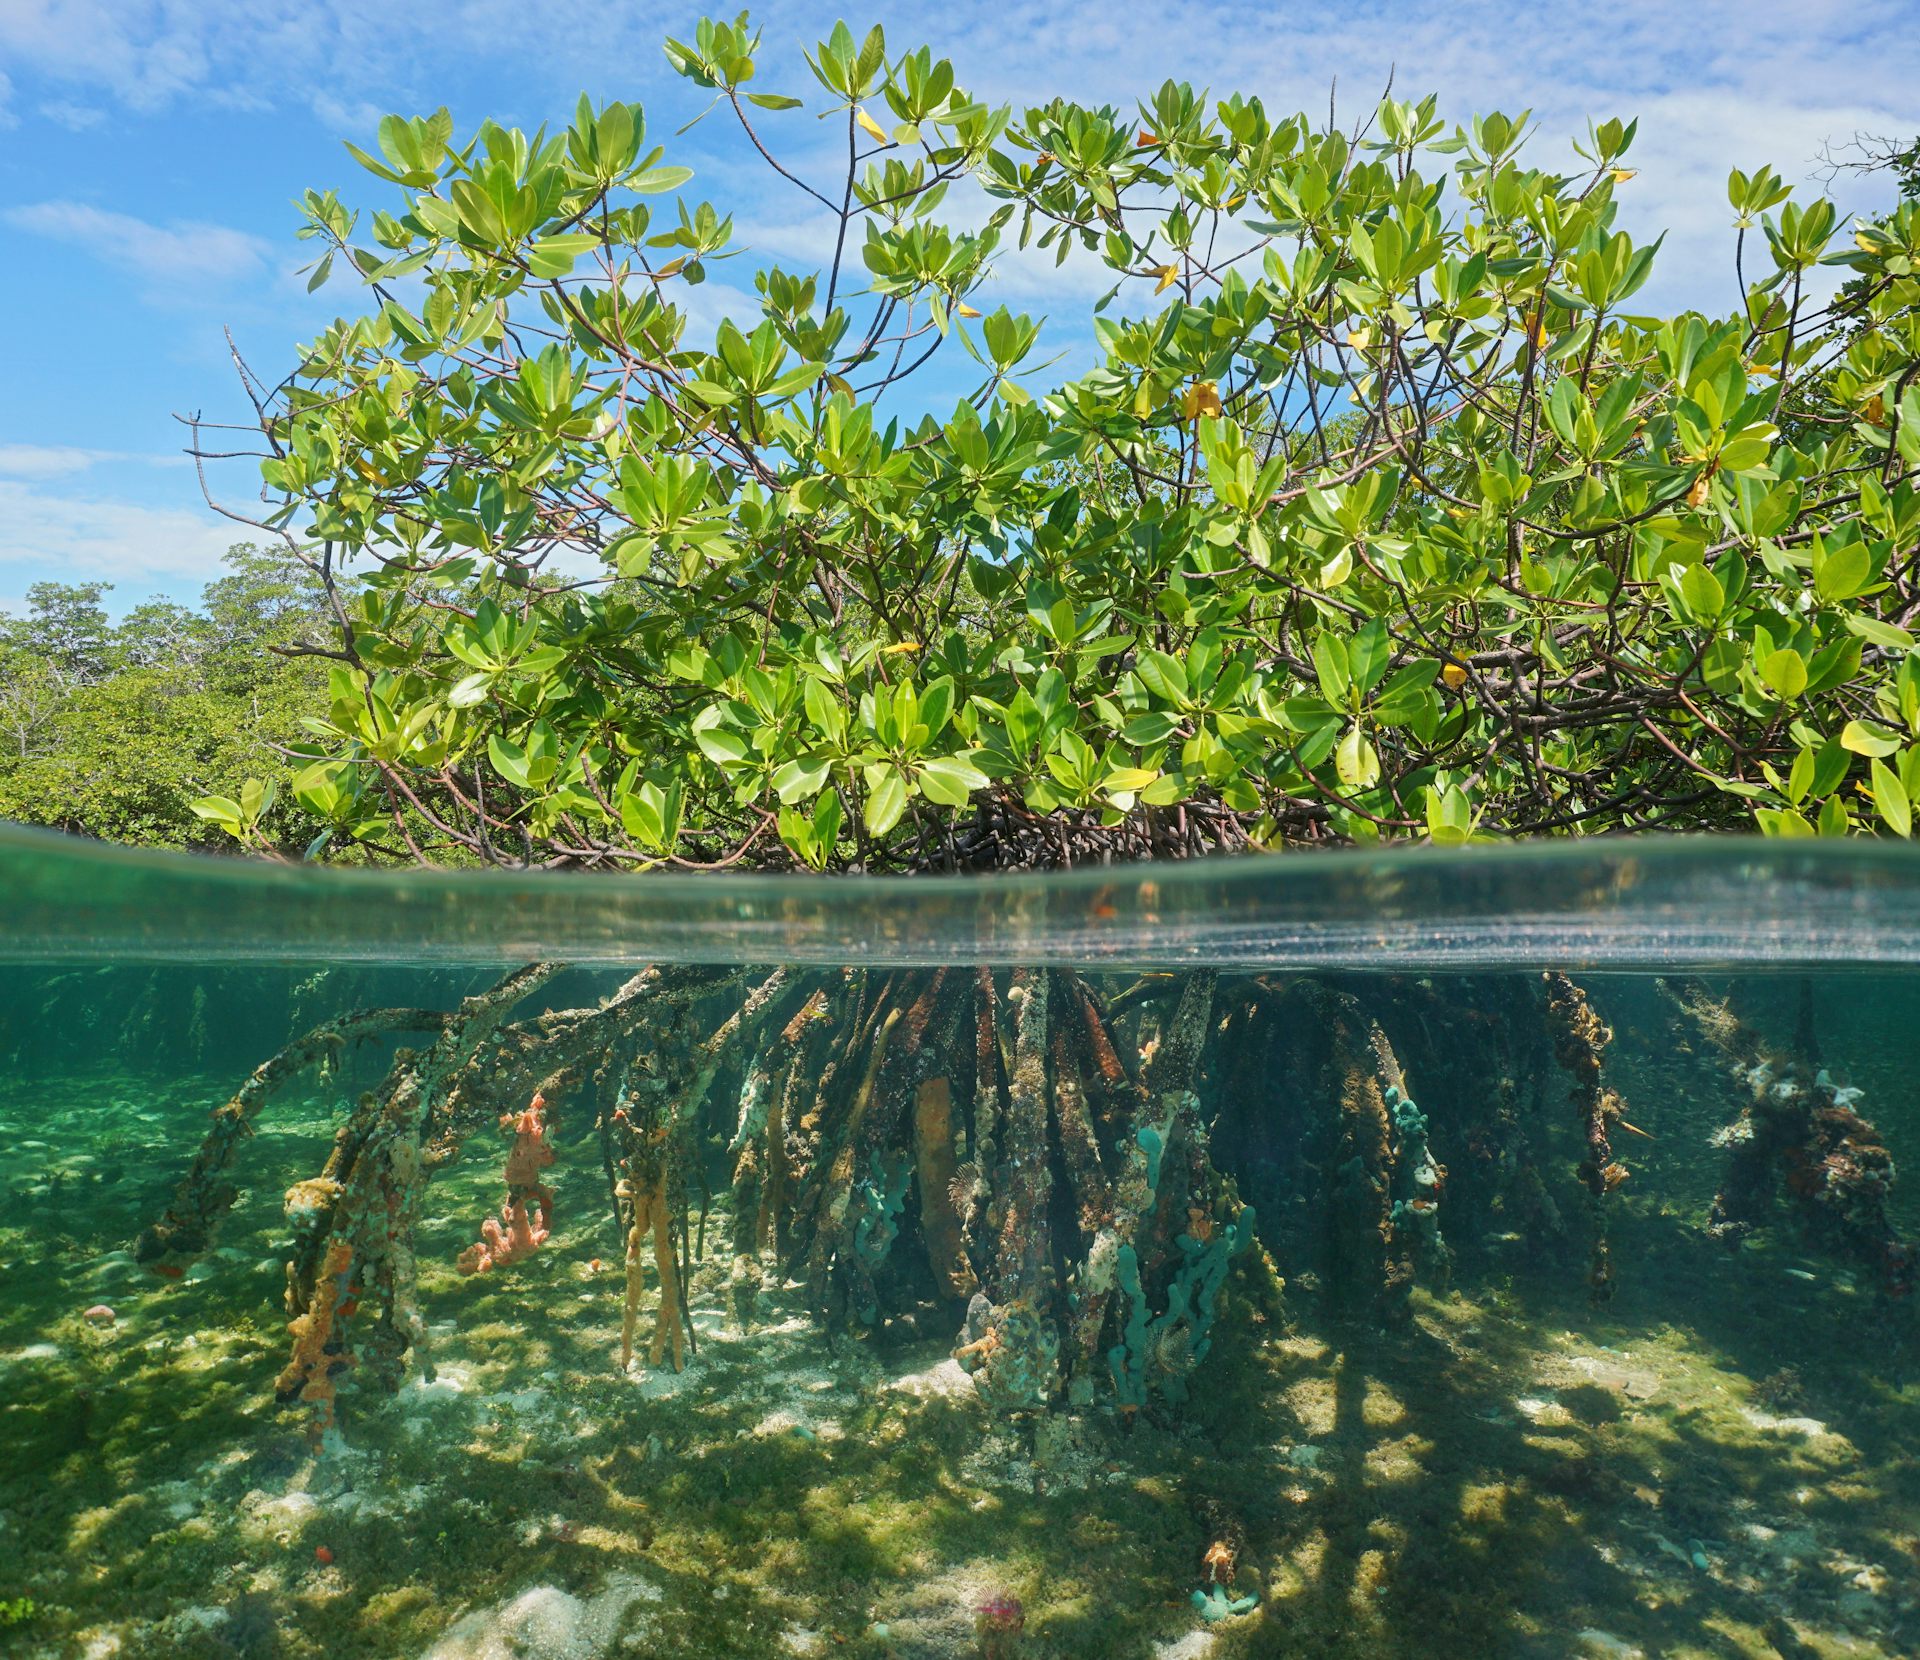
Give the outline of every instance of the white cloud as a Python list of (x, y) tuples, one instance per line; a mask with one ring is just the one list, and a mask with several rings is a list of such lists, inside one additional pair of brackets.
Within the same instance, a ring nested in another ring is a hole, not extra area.
[(72, 131), (83, 131), (103, 125), (109, 119), (109, 111), (98, 105), (86, 104), (64, 99), (54, 99), (39, 105), (39, 114)]
[[(1170, 76), (1222, 93), (1257, 93), (1271, 112), (1323, 111), (1336, 81), (1343, 121), (1363, 112), (1393, 73), (1401, 97), (1436, 91), (1448, 118), (1532, 106), (1540, 131), (1528, 158), (1555, 167), (1591, 117), (1640, 116), (1639, 177), (1623, 194), (1623, 221), (1641, 237), (1670, 232), (1647, 304), (1727, 307), (1733, 300), (1724, 180), (1729, 167), (1772, 163), (1794, 184), (1816, 176), (1821, 147), (1862, 130), (1907, 135), (1916, 127), (1911, 88), (1920, 77), (1920, 31), (1911, 27), (1914, 0), (1697, 0), (1681, 17), (1666, 0), (1545, 0), (1519, 13), (1508, 0), (1378, 0), (1366, 5), (1279, 8), (1246, 0), (1161, 0), (1149, 14), (1104, 0), (1002, 0), (983, 29), (980, 8), (900, 0), (886, 8), (894, 50), (930, 39), (974, 95), (1021, 106), (1057, 95), (1130, 107)], [(694, 189), (715, 192), (753, 240), (790, 258), (818, 258), (818, 227), (795, 222), (797, 196), (727, 134), (724, 111), (676, 144), (669, 134), (705, 100), (667, 71), (658, 46), (670, 28), (655, 10), (587, 0), (419, 0), (402, 7), (385, 0), (0, 0), (0, 60), (50, 108), (84, 109), (102, 100), (153, 113), (189, 103), (308, 109), (326, 126), (364, 137), (376, 110), (453, 103), (470, 122), (478, 95), (524, 123), (565, 115), (579, 83), (648, 103), (656, 137), (702, 167)], [(264, 245), (240, 232), (204, 225), (152, 226), (115, 218), (129, 265), (154, 255), (197, 274), (208, 260), (257, 271)], [(821, 0), (770, 0), (755, 13), (766, 29), (758, 86), (820, 98), (797, 50), (827, 33), (838, 8)], [(1058, 295), (1072, 311), (1101, 277), (1070, 265), (1062, 276), (1008, 258), (1000, 291), (1032, 307)], [(809, 113), (764, 121), (769, 139), (830, 180), (835, 146)], [(1841, 180), (1844, 207), (1873, 199), (1873, 188)], [(95, 235), (107, 227), (70, 221), (70, 235)]]
[(205, 222), (177, 221), (162, 225), (72, 200), (54, 200), (7, 209), (3, 218), (18, 229), (80, 246), (106, 262), (131, 271), (154, 287), (167, 288), (252, 278), (265, 269), (273, 245), (250, 233)]
[(161, 454), (100, 449), (68, 445), (0, 443), (0, 477), (35, 479), (70, 475), (100, 465), (179, 467), (188, 464), (185, 454)]
[(0, 476), (15, 478), (46, 478), (81, 472), (103, 461), (115, 458), (115, 452), (70, 446), (19, 444), (0, 444)]
[(34, 579), (101, 580), (122, 584), (198, 584), (219, 575), (221, 557), (230, 545), (249, 538), (246, 530), (203, 510), (146, 505), (94, 495), (56, 490), (25, 480), (0, 479), (0, 586), (22, 589)]
[(343, 100), (324, 91), (313, 94), (310, 108), (323, 125), (338, 134), (364, 146), (368, 135), (374, 132), (386, 111), (379, 105), (365, 99)]

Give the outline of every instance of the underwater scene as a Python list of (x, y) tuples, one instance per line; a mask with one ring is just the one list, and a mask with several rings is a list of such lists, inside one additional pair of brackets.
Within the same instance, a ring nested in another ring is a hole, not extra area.
[(1895, 1179), (1920, 1157), (1920, 867), (1895, 853), (1823, 844), (1598, 844), (1571, 851), (1289, 858), (1001, 881), (384, 877), (128, 855), (0, 833), (0, 1653), (29, 1658), (595, 1660), (601, 1656), (1231, 1660), (1251, 1656), (1887, 1657), (1920, 1654), (1920, 1184)]

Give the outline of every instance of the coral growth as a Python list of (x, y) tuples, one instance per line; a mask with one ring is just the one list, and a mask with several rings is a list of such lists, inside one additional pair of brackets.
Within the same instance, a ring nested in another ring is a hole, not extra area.
[(1193, 1229), (1175, 1240), (1182, 1259), (1169, 1286), (1166, 1312), (1150, 1317), (1134, 1247), (1122, 1246), (1118, 1255), (1119, 1285), (1130, 1307), (1121, 1341), (1109, 1351), (1109, 1364), (1122, 1410), (1133, 1411), (1146, 1404), (1151, 1388), (1170, 1401), (1181, 1402), (1189, 1395), (1189, 1380), (1209, 1352), (1219, 1293), (1232, 1259), (1253, 1239), (1254, 1209), (1246, 1205), (1226, 1228), (1214, 1228), (1210, 1218), (1192, 1218)]
[(316, 1442), (333, 1423), (336, 1375), (353, 1363), (336, 1342), (336, 1321), (354, 1311), (353, 1250), (346, 1240), (332, 1240), (322, 1261), (315, 1292), (287, 1327), (294, 1340), (292, 1356), (275, 1384), (276, 1398), (283, 1404), (298, 1402), (308, 1409), (309, 1435)]
[[(1183, 1403), (1212, 1351), (1219, 1297), (1234, 1258), (1254, 1243), (1255, 1196), (1274, 1238), (1324, 1250), (1335, 1289), (1371, 1315), (1406, 1309), (1415, 1278), (1437, 1281), (1503, 1203), (1551, 1219), (1553, 1208), (1524, 1152), (1516, 1077), (1531, 1054), (1536, 1112), (1547, 1043), (1518, 1037), (1537, 1004), (1401, 980), (1368, 1000), (1321, 977), (1148, 972), (1125, 984), (1057, 968), (771, 967), (692, 965), (644, 970), (593, 1006), (513, 1012), (562, 969), (546, 962), (518, 970), (449, 1011), (371, 1011), (319, 1027), (255, 1074), (223, 1115), (155, 1241), (161, 1256), (205, 1237), (235, 1138), (277, 1080), (364, 1037), (418, 1028), (435, 1034), (424, 1049), (398, 1048), (383, 1085), (359, 1097), (322, 1171), (287, 1194), (295, 1241), (287, 1288), (294, 1340), (285, 1393), (330, 1413), (330, 1380), (341, 1370), (391, 1390), (415, 1364), (432, 1376), (413, 1243), (427, 1184), (475, 1130), (496, 1120), (513, 1131), (504, 1204), (456, 1260), (470, 1274), (524, 1261), (548, 1238), (554, 1215), (547, 1100), (565, 1089), (592, 1112), (627, 1267), (620, 1356), (632, 1365), (650, 1274), (661, 1284), (646, 1357), (679, 1368), (699, 1349), (682, 1294), (691, 1263), (705, 1256), (708, 1204), (718, 1184), (731, 1186), (729, 1303), (745, 1329), (768, 1285), (800, 1279), (812, 1315), (866, 1332), (923, 1320), (930, 1299), (967, 1312), (955, 1352), (989, 1406), (1014, 1415), (1109, 1397), (1128, 1420), (1152, 1402)], [(1608, 1143), (1620, 1104), (1598, 1077), (1609, 1034), (1570, 980), (1548, 979), (1549, 1023), (1585, 1127), (1581, 1179), (1596, 1201), (1624, 1175)], [(1831, 1194), (1863, 1187), (1871, 1160), (1857, 1134), (1848, 1145), (1861, 1176), (1833, 1175)], [(1410, 1047), (1426, 1108), (1415, 1105), (1386, 1028)], [(1604, 1232), (1596, 1227), (1595, 1289), (1609, 1283)], [(1466, 1047), (1434, 1037), (1457, 1014)], [(352, 1284), (332, 1288), (332, 1262), (350, 1264)]]
[(500, 1126), (513, 1129), (514, 1141), (503, 1172), (508, 1191), (499, 1220), (488, 1218), (482, 1225), (483, 1239), (461, 1252), (455, 1264), (464, 1275), (483, 1272), (517, 1261), (531, 1254), (551, 1235), (554, 1190), (539, 1179), (539, 1173), (554, 1162), (555, 1154), (548, 1141), (544, 1097), (536, 1092), (529, 1106), (519, 1116), (503, 1115)]
[(1004, 1307), (989, 1304), (983, 1293), (975, 1295), (955, 1358), (973, 1376), (976, 1393), (1000, 1413), (1030, 1412), (1047, 1407), (1058, 1387), (1058, 1329), (1051, 1321), (1043, 1320), (1029, 1303), (1018, 1301)]
[(1803, 987), (1793, 1055), (1774, 1049), (1735, 1012), (1729, 1000), (1712, 996), (1695, 981), (1667, 980), (1661, 989), (1730, 1067), (1749, 1098), (1738, 1119), (1712, 1138), (1729, 1154), (1726, 1171), (1709, 1216), (1707, 1233), (1726, 1242), (1738, 1241), (1766, 1222), (1776, 1191), (1788, 1199), (1817, 1245), (1872, 1269), (1885, 1293), (1900, 1297), (1912, 1290), (1920, 1258), (1913, 1243), (1901, 1237), (1887, 1210), (1896, 1167), (1876, 1128), (1855, 1109), (1863, 1092), (1840, 1083), (1816, 1059), (1817, 1030), (1810, 987)]
[(1900, 1297), (1913, 1289), (1917, 1249), (1896, 1232), (1886, 1208), (1896, 1167), (1876, 1128), (1853, 1108), (1861, 1091), (1836, 1084), (1824, 1068), (1814, 1072), (1774, 1058), (1757, 1061), (1744, 1075), (1754, 1097), (1738, 1121), (1718, 1138), (1730, 1153), (1729, 1169), (1709, 1215), (1708, 1232), (1721, 1240), (1741, 1238), (1764, 1220), (1768, 1198), (1776, 1180), (1819, 1243), (1872, 1269), (1886, 1293)]
[(1452, 1259), (1440, 1231), (1440, 1200), (1447, 1172), (1433, 1157), (1428, 1140), (1428, 1118), (1398, 1086), (1389, 1085), (1384, 1098), (1398, 1137), (1395, 1190), (1391, 1216), (1396, 1235), (1406, 1239), (1415, 1264), (1431, 1278), (1445, 1278)]

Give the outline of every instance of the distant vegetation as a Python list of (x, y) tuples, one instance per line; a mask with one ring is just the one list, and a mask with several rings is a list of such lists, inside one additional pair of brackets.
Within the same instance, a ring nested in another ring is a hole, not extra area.
[[(36, 583), (23, 616), (0, 613), (0, 816), (135, 845), (194, 847), (227, 841), (220, 830), (190, 810), (193, 799), (241, 774), (273, 779), (290, 773), (281, 748), (303, 736), (299, 717), (324, 712), (324, 678), (310, 662), (278, 656), (272, 648), (321, 629), (324, 595), (304, 564), (288, 554), (242, 545), (227, 555), (228, 573), (207, 586), (198, 610), (159, 600), (136, 606), (117, 625), (108, 621), (105, 584)], [(267, 819), (269, 832), (298, 833)]]
[[(384, 208), (360, 212), (329, 190), (304, 199), (316, 281), (351, 272), (365, 297), (256, 396), (268, 534), (285, 536), (338, 606), (309, 638), (331, 656), (329, 682), (292, 776), (164, 743), (160, 774), (226, 775), (195, 810), (249, 847), (353, 846), (396, 857), (621, 867), (993, 868), (1251, 847), (1672, 829), (1909, 835), (1920, 784), (1920, 203), (1853, 225), (1762, 168), (1729, 178), (1728, 315), (1643, 311), (1657, 250), (1619, 226), (1636, 127), (1613, 119), (1536, 163), (1526, 114), (1447, 122), (1432, 101), (1387, 101), (1340, 125), (1170, 83), (1133, 108), (992, 108), (967, 96), (949, 63), (838, 28), (799, 65), (762, 66), (746, 24), (703, 23), (668, 59), (777, 171), (828, 257), (795, 270), (741, 257), (728, 207), (675, 195), (692, 175), (650, 141), (638, 106), (582, 101), (570, 125), (539, 133), (389, 116), (358, 161), (385, 189)], [(1073, 319), (1012, 313), (982, 285), (1015, 243), (1107, 288)], [(93, 824), (77, 774), (36, 762), (4, 785), (38, 817)], [(258, 711), (229, 689), (221, 754), (239, 760), (308, 684), (277, 669)], [(755, 296), (715, 330), (689, 321), (700, 283), (718, 273)], [(1047, 379), (1062, 328), (1097, 344), (1096, 366), (1064, 386)], [(838, 174), (808, 172), (817, 116), (846, 138)], [(114, 690), (61, 691), (73, 719)]]

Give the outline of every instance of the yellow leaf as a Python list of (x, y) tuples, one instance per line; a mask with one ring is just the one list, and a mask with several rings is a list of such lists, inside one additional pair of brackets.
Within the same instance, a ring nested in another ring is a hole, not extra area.
[(1873, 253), (1878, 251), (1878, 244), (1866, 234), (1865, 230), (1856, 230), (1855, 235), (1856, 245), (1863, 251)]
[(957, 315), (963, 318), (977, 318), (982, 315), (979, 310), (961, 301), (954, 308)]
[(844, 378), (837, 374), (829, 372), (823, 377), (831, 390), (852, 399), (854, 395), (852, 387)]
[(1178, 280), (1180, 273), (1178, 265), (1168, 264), (1153, 268), (1153, 272), (1158, 278), (1155, 293), (1162, 293)]
[(1703, 472), (1690, 488), (1687, 497), (1688, 507), (1696, 509), (1704, 508), (1708, 503), (1710, 491), (1710, 474)]
[(1162, 141), (1151, 132), (1143, 130), (1137, 136), (1136, 147), (1151, 147), (1158, 146)]
[(1223, 411), (1216, 384), (1212, 381), (1196, 381), (1186, 389), (1183, 399), (1183, 411), (1185, 418), (1192, 419), (1201, 414), (1217, 416)]
[(1877, 426), (1886, 422), (1884, 396), (1876, 392), (1869, 401), (1863, 412), (1865, 420), (1870, 424)]
[(1625, 182), (1637, 176), (1638, 170), (1621, 167), (1615, 167), (1610, 170), (1610, 178), (1616, 182)]
[(910, 640), (892, 643), (882, 648), (881, 655), (889, 655), (910, 652), (916, 652), (922, 649), (921, 642)]
[(1466, 668), (1459, 664), (1450, 662), (1443, 665), (1440, 677), (1449, 688), (1457, 689), (1466, 683), (1468, 676)]
[(1537, 349), (1545, 349), (1549, 342), (1550, 337), (1542, 314), (1534, 319), (1530, 334)]
[(1349, 331), (1346, 338), (1349, 346), (1357, 350), (1363, 350), (1372, 344), (1372, 331), (1370, 327), (1360, 326)]
[(863, 110), (856, 107), (855, 114), (857, 122), (866, 133), (878, 142), (885, 144), (891, 142), (888, 133)]

